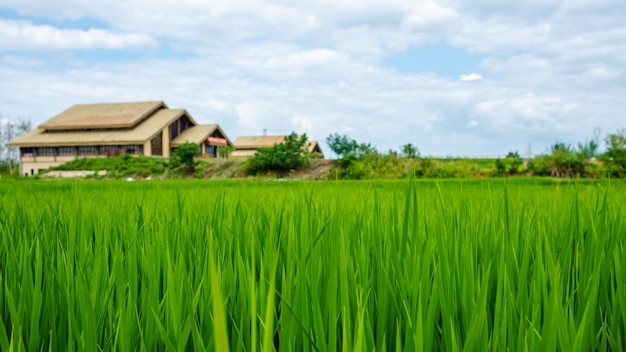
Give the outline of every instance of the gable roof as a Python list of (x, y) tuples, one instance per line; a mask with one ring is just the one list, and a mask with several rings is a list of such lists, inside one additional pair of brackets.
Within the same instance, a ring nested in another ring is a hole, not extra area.
[[(234, 145), (237, 150), (233, 154), (233, 156), (249, 156), (253, 155), (255, 150), (261, 148), (268, 148), (284, 141), (287, 136), (281, 135), (275, 135), (273, 136), (240, 136), (234, 141)], [(316, 152), (323, 155), (321, 148), (316, 140), (307, 140), (306, 147), (309, 152)]]
[(171, 141), (171, 146), (176, 147), (186, 142), (192, 142), (198, 144), (204, 141), (214, 132), (215, 132), (217, 129), (226, 140), (229, 146), (233, 144), (226, 135), (217, 124), (207, 124), (205, 125), (197, 125), (189, 128), (184, 131)]
[(48, 132), (40, 127), (30, 131), (19, 137), (13, 140), (8, 144), (12, 147), (64, 146), (95, 145), (142, 144), (160, 133), (163, 128), (182, 116), (187, 116), (194, 125), (196, 123), (186, 111), (182, 109), (169, 109), (165, 108), (157, 111), (134, 128), (129, 130), (88, 132), (61, 131)]
[(282, 135), (276, 135), (272, 136), (242, 136), (238, 137), (234, 142), (235, 147), (238, 149), (254, 149), (271, 147), (279, 143), (283, 142), (286, 136)]
[(108, 103), (96, 104), (77, 104), (64, 111), (38, 126), (40, 129), (49, 130), (60, 130), (106, 128), (130, 128), (132, 127), (159, 109), (168, 109), (163, 101), (155, 101), (153, 102)]

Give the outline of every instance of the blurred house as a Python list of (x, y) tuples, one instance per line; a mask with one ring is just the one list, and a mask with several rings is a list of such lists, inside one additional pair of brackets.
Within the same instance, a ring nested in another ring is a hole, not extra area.
[[(269, 148), (284, 141), (287, 136), (281, 135), (275, 135), (273, 136), (242, 136), (237, 138), (234, 142), (235, 151), (231, 152), (232, 157), (248, 158), (254, 155), (257, 149), (262, 148)], [(306, 144), (306, 148), (309, 153), (313, 154), (314, 157), (320, 158), (324, 158), (323, 153), (317, 141), (313, 140), (308, 140)]]
[(48, 120), (34, 129), (11, 141), (9, 147), (20, 147), (21, 174), (28, 175), (82, 157), (99, 157), (116, 156), (123, 153), (135, 155), (169, 157), (174, 149), (185, 142), (197, 143), (201, 148), (201, 157), (218, 157), (218, 146), (233, 145), (217, 124), (198, 125), (185, 109), (169, 109), (163, 101), (151, 102), (88, 104), (75, 105)]

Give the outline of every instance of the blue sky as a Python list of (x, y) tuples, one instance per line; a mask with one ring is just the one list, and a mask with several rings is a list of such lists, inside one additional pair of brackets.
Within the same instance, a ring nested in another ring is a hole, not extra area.
[(534, 154), (543, 152), (556, 140), (573, 144), (593, 138), (593, 129), (599, 127), (603, 136), (626, 126), (626, 21), (626, 2), (619, 0), (532, 0), (495, 3), (491, 1), (315, 0), (300, 3), (282, 0), (168, 1), (164, 0), (80, 1), (0, 0), (0, 116), (29, 118), (36, 125), (76, 103), (161, 100), (173, 108), (186, 108), (199, 123), (219, 123), (231, 138), (267, 132), (271, 134), (305, 133), (321, 142), (331, 133), (346, 134), (359, 141), (373, 143), (380, 151), (397, 150), (405, 143), (416, 144), (422, 154), (440, 156), (498, 156), (516, 150), (525, 155), (530, 142)]
[(403, 72), (417, 74), (422, 72), (433, 73), (445, 77), (453, 79), (466, 75), (470, 72), (477, 75), (480, 70), (478, 66), (486, 57), (485, 55), (468, 53), (464, 48), (455, 47), (451, 46), (444, 42), (436, 42), (410, 48), (403, 52), (396, 55), (392, 55), (385, 58), (384, 64)]

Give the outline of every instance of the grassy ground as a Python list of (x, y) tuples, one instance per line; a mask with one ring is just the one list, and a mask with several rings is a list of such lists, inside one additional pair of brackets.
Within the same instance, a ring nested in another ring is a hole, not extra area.
[[(310, 159), (310, 166), (285, 174), (281, 174), (279, 178), (284, 178), (304, 180), (319, 180), (340, 178), (359, 179), (393, 179), (406, 178), (411, 172), (418, 177), (429, 178), (452, 178), (487, 177), (496, 175), (495, 159), (463, 159), (459, 158), (439, 159), (410, 159), (393, 156), (384, 156), (374, 155), (369, 158), (355, 162), (353, 166), (344, 171), (339, 167), (336, 160)], [(121, 156), (109, 158), (80, 158), (52, 169), (57, 170), (107, 170), (107, 178), (158, 178), (189, 177), (215, 179), (247, 178), (243, 163), (246, 159), (198, 159), (194, 175), (182, 175), (176, 170), (169, 169), (167, 158)], [(265, 177), (279, 177), (275, 174), (268, 173)]]
[(320, 182), (229, 180), (107, 182), (85, 181), (38, 182), (26, 180), (0, 182), (0, 350), (99, 350), (227, 350), (247, 351), (420, 350), (534, 350), (620, 350), (626, 343), (626, 209), (622, 195), (626, 190), (624, 181), (566, 181), (532, 178), (483, 180)]

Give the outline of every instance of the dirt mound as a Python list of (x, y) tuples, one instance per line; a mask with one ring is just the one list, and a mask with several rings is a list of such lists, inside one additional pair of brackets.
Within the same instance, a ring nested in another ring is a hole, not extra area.
[[(269, 174), (266, 176), (271, 177), (307, 180), (323, 180), (327, 179), (331, 168), (336, 167), (336, 160), (312, 159), (308, 167), (285, 174), (286, 175)], [(204, 173), (204, 178), (216, 179), (233, 178), (243, 178), (247, 177), (246, 173), (242, 166), (243, 160), (222, 160), (209, 163)]]

